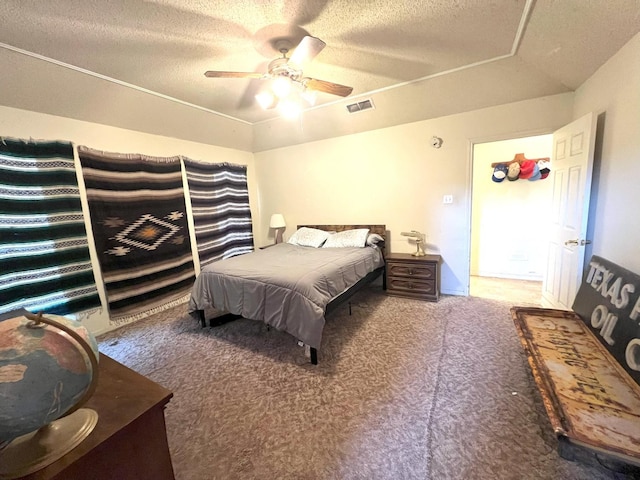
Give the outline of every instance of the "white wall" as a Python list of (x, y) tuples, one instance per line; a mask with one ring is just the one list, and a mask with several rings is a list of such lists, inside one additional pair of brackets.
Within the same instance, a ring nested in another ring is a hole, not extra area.
[[(258, 204), (254, 201), (258, 198), (253, 153), (171, 138), (44, 114), (0, 106), (0, 134), (5, 137), (30, 138), (41, 140), (58, 140), (69, 141), (105, 151), (124, 153), (139, 153), (155, 156), (166, 156), (183, 155), (196, 160), (215, 162), (226, 162), (247, 165), (247, 172), (253, 218), (259, 218)], [(106, 308), (105, 296), (99, 267), (94, 246), (90, 240), (90, 251), (97, 283), (103, 307), (100, 312), (89, 315), (83, 322), (96, 336), (116, 327), (110, 324)], [(87, 230), (90, 235), (91, 229), (86, 201), (83, 194)], [(192, 247), (196, 240), (192, 235)], [(80, 180), (81, 193), (84, 186)], [(260, 236), (260, 231), (254, 231), (256, 235)]]
[(493, 142), (482, 143), (474, 145), (473, 168), (472, 201), (471, 275), (543, 281), (546, 265), (546, 248), (548, 217), (552, 188), (552, 176), (535, 181), (523, 180), (510, 181), (506, 178), (501, 182), (492, 181), (493, 170), (492, 163), (510, 161), (519, 153), (523, 153), (527, 159), (550, 158), (552, 150), (552, 134)]
[[(285, 238), (292, 234), (297, 224), (368, 223), (383, 223), (391, 233), (391, 252), (412, 252), (415, 247), (399, 232), (414, 229), (426, 233), (426, 251), (442, 253), (442, 290), (446, 294), (468, 295), (470, 236), (471, 178), (471, 152), (473, 143), (548, 133), (570, 121), (574, 94), (561, 94), (388, 128), (256, 153), (255, 161), (262, 213), (261, 226), (264, 235), (257, 243), (268, 243), (268, 219), (273, 212), (283, 213), (287, 222)], [(434, 134), (444, 139), (441, 149), (432, 148), (429, 141)], [(443, 205), (443, 195), (453, 194), (454, 204)]]
[(577, 118), (591, 111), (605, 115), (599, 119), (603, 120), (602, 137), (596, 144), (596, 154), (591, 205), (593, 209), (589, 228), (592, 232), (592, 252), (635, 272), (640, 274), (640, 223), (638, 219), (638, 207), (640, 203), (640, 190), (638, 186), (640, 174), (640, 35), (639, 33), (610, 59), (576, 91), (573, 117)]

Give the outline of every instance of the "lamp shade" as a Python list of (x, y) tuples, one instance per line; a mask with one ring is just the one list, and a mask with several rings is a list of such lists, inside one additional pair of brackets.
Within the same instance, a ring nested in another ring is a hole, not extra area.
[(271, 216), (270, 223), (270, 228), (281, 228), (286, 227), (285, 219), (284, 218), (282, 214), (274, 214)]

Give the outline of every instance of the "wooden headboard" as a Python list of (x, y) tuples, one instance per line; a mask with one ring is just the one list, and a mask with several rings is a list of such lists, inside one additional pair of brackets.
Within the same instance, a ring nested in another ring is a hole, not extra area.
[(313, 228), (326, 231), (330, 231), (339, 232), (347, 230), (355, 229), (368, 228), (371, 233), (375, 233), (381, 236), (386, 239), (386, 225), (298, 225), (297, 228), (305, 227), (309, 228)]
[(375, 224), (373, 225), (298, 225), (297, 228), (305, 227), (309, 228), (313, 228), (326, 231), (330, 231), (339, 232), (347, 230), (364, 228), (368, 228), (370, 231), (370, 233), (375, 233), (383, 237), (385, 244), (382, 250), (383, 253), (386, 257), (387, 250), (389, 242), (387, 240), (388, 235), (387, 234), (386, 225), (380, 224)]

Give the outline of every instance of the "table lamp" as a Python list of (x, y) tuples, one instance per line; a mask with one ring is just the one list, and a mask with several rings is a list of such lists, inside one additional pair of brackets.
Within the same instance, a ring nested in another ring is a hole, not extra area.
[(277, 244), (283, 242), (283, 232), (286, 226), (285, 220), (282, 214), (272, 214), (270, 221), (270, 228), (275, 229), (275, 243)]

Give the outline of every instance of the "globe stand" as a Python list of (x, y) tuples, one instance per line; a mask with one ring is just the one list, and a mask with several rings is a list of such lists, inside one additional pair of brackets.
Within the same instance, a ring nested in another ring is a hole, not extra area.
[[(97, 387), (98, 375), (98, 352), (93, 350), (91, 345), (77, 332), (65, 324), (43, 316), (41, 312), (36, 316), (28, 312), (21, 315), (29, 320), (25, 325), (27, 329), (43, 329), (50, 326), (59, 330), (77, 342), (91, 364), (91, 381), (82, 395), (66, 412), (61, 412), (63, 416), (33, 431), (11, 439), (8, 443), (4, 441), (0, 441), (0, 480), (6, 480), (19, 478), (37, 471), (58, 460), (77, 446), (92, 432), (98, 421), (98, 415), (96, 411), (86, 408), (80, 408), (93, 394)], [(15, 318), (21, 321), (20, 317)]]
[(12, 441), (0, 451), (0, 480), (9, 480), (19, 478), (39, 470), (56, 461), (77, 446), (92, 432), (98, 421), (98, 415), (96, 411), (86, 408), (80, 408), (74, 412), (50, 423), (33, 432), (20, 436)]

